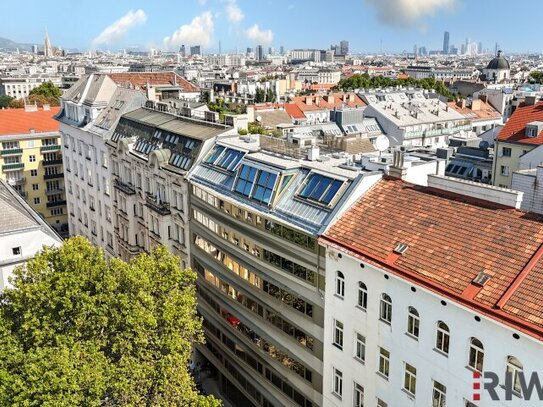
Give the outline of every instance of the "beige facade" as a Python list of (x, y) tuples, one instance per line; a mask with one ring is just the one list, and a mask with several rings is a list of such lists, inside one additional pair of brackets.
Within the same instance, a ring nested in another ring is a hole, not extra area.
[(499, 187), (511, 188), (513, 172), (518, 171), (521, 167), (521, 158), (526, 154), (538, 146), (537, 145), (516, 143), (496, 140), (495, 146), (492, 181), (492, 184)]

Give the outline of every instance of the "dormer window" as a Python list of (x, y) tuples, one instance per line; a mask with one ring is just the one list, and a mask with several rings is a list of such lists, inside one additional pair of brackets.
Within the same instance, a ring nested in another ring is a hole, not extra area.
[(527, 137), (534, 138), (538, 136), (543, 130), (543, 121), (532, 121), (534, 122), (527, 123), (525, 133)]

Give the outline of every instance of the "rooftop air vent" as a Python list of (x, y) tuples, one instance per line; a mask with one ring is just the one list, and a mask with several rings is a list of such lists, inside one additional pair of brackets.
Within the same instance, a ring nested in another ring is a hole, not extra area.
[(490, 275), (485, 273), (486, 272), (480, 272), (472, 281), (472, 283), (481, 287), (485, 285), (486, 283), (491, 277)]
[(394, 250), (394, 253), (402, 255), (407, 251), (408, 247), (408, 245), (404, 243), (399, 243)]

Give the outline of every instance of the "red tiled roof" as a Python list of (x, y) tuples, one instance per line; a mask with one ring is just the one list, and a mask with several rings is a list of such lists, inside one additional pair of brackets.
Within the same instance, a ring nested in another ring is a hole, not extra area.
[[(362, 107), (367, 105), (356, 93), (330, 93), (332, 94), (324, 95), (298, 96), (292, 98), (292, 102), (296, 104), (302, 112), (305, 111), (329, 109), (338, 108), (345, 104), (348, 107)], [(333, 101), (329, 101), (332, 96)], [(309, 99), (311, 103), (307, 103)], [(350, 102), (349, 96), (352, 100)]]
[(124, 73), (112, 73), (107, 75), (118, 84), (130, 83), (137, 88), (144, 88), (148, 85), (170, 85), (174, 86), (176, 85), (182, 87), (184, 92), (200, 92), (199, 88), (195, 86), (179, 75), (173, 72), (128, 72)]
[(60, 107), (51, 107), (50, 111), (45, 111), (41, 108), (37, 111), (25, 111), (25, 109), (0, 109), (0, 135), (29, 134), (33, 128), (35, 132), (50, 132), (59, 131), (60, 125), (54, 118), (60, 111)]
[[(322, 237), (322, 241), (422, 286), (538, 338), (543, 339), (543, 303), (540, 299), (543, 286), (543, 218), (510, 208), (499, 207), (488, 203), (475, 202), (465, 197), (453, 196), (446, 192), (413, 185), (399, 180), (385, 179), (376, 184), (369, 192), (355, 203)], [(482, 289), (471, 283), (480, 271), (492, 276)], [(407, 244), (409, 249), (402, 255), (394, 254), (394, 250), (400, 242)]]
[(496, 140), (527, 144), (538, 145), (543, 144), (543, 131), (539, 133), (536, 137), (527, 137), (525, 133), (526, 128), (526, 124), (535, 121), (543, 121), (543, 102), (540, 102), (534, 105), (522, 105), (517, 108), (511, 116), (499, 134)]
[[(460, 107), (455, 101), (448, 102), (448, 106), (456, 111), (461, 114), (465, 116), (472, 121), (484, 120), (493, 119), (498, 119), (502, 117), (501, 113), (496, 110), (493, 106), (488, 103), (482, 100), (478, 100), (473, 102), (475, 105)], [(472, 109), (475, 107), (475, 110)]]
[(305, 116), (301, 109), (296, 104), (292, 103), (284, 103), (284, 108), (288, 115), (292, 118), (296, 119), (300, 119), (305, 118)]

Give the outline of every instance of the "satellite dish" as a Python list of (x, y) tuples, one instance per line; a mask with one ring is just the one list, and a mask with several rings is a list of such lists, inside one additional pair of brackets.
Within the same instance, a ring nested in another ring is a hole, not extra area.
[(381, 152), (384, 151), (389, 148), (390, 143), (388, 137), (384, 135), (381, 135), (377, 137), (375, 141), (375, 146), (377, 150)]
[(256, 121), (259, 122), (263, 121), (262, 120), (262, 118), (260, 115), (256, 117)]
[(482, 140), (479, 144), (479, 148), (485, 150), (489, 148), (489, 142), (484, 140)]

